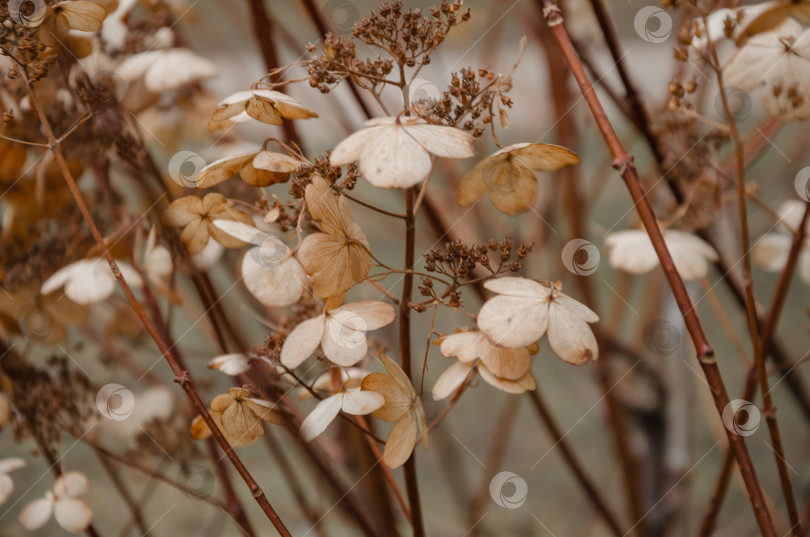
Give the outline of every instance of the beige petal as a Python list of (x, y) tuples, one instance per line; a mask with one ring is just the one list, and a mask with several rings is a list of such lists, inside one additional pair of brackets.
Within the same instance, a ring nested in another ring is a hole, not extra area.
[(38, 529), (44, 525), (50, 519), (53, 509), (53, 502), (46, 498), (41, 498), (33, 501), (27, 505), (19, 514), (19, 520), (24, 527), (30, 531)]
[(209, 240), (209, 236), (208, 225), (204, 223), (201, 219), (198, 219), (193, 221), (183, 229), (180, 235), (180, 239), (183, 244), (185, 244), (190, 254), (195, 254), (201, 252), (205, 247)]
[(208, 368), (211, 369), (217, 370), (227, 375), (235, 376), (245, 372), (250, 368), (250, 361), (247, 356), (241, 353), (236, 353), (234, 354), (227, 354), (218, 356), (212, 359), (208, 363)]
[(353, 366), (362, 360), (367, 355), (367, 344), (365, 323), (359, 316), (346, 312), (339, 312), (328, 316), (321, 345), (324, 355), (334, 364), (345, 367)]
[(459, 388), (465, 380), (474, 366), (473, 363), (455, 362), (441, 374), (435, 383), (432, 390), (433, 398), (438, 400), (447, 398)]
[(455, 357), (460, 361), (465, 363), (473, 361), (489, 350), (490, 346), (482, 332), (474, 331), (469, 331), (451, 335), (444, 337), (440, 345), (441, 354), (447, 357)]
[(415, 445), (417, 433), (417, 424), (414, 416), (412, 412), (407, 412), (398, 419), (394, 424), (386, 442), (383, 454), (383, 460), (388, 467), (393, 468), (397, 468), (405, 463), (411, 455)]
[(486, 368), (495, 375), (506, 380), (516, 381), (522, 378), (531, 368), (531, 356), (525, 347), (514, 349), (492, 346), (490, 351), (485, 353), (481, 356), (481, 360)]
[(474, 156), (474, 139), (469, 133), (454, 127), (425, 124), (417, 124), (411, 125), (406, 122), (402, 128), (407, 134), (411, 136), (427, 151), (440, 157), (453, 158), (468, 158)]
[(195, 180), (196, 188), (209, 188), (218, 184), (230, 178), (238, 173), (252, 162), (256, 154), (256, 152), (242, 155), (220, 159), (206, 166), (200, 171)]
[(6, 503), (13, 492), (14, 486), (12, 479), (4, 473), (0, 473), (0, 505)]
[(183, 227), (200, 218), (204, 211), (202, 201), (197, 196), (187, 196), (178, 199), (171, 203), (163, 214), (161, 218), (162, 223), (169, 227)]
[(350, 313), (361, 318), (363, 322), (363, 326), (365, 330), (374, 330), (392, 323), (396, 316), (396, 309), (390, 304), (379, 301), (360, 301), (342, 306), (331, 313), (336, 316), (339, 312), (346, 313)]
[(339, 143), (330, 153), (330, 165), (338, 167), (343, 165), (350, 164), (359, 160), (366, 145), (381, 134), (382, 128), (366, 128), (358, 131), (352, 134)]
[(385, 402), (384, 397), (380, 394), (370, 391), (365, 391), (355, 390), (346, 392), (343, 395), (342, 409), (345, 413), (355, 415), (366, 415), (371, 413), (383, 406)]
[(337, 416), (341, 409), (343, 394), (338, 392), (338, 394), (328, 397), (319, 402), (302, 423), (300, 431), (304, 440), (308, 442), (320, 435)]
[(88, 492), (90, 483), (86, 476), (78, 472), (66, 472), (55, 481), (54, 488), (54, 493), (59, 497), (66, 496), (75, 497), (83, 495)]
[(199, 440), (205, 439), (211, 436), (211, 431), (201, 416), (197, 415), (192, 421), (190, 428), (190, 434), (192, 438)]
[(524, 144), (516, 144), (505, 149), (513, 148), (510, 153), (517, 164), (522, 165), (532, 170), (537, 171), (549, 172), (580, 163), (580, 159), (575, 153), (564, 147), (550, 144), (530, 143)]
[(280, 355), (281, 362), (288, 368), (293, 369), (303, 363), (317, 348), (321, 342), (324, 333), (326, 318), (321, 314), (320, 316), (304, 321), (299, 324), (289, 333), (285, 339)]
[(365, 391), (370, 391), (378, 393), (383, 396), (385, 403), (382, 407), (373, 412), (373, 415), (379, 419), (390, 422), (396, 421), (401, 416), (410, 408), (413, 399), (408, 392), (404, 391), (400, 385), (389, 375), (381, 373), (371, 373), (362, 380), (362, 389)]
[(511, 381), (498, 377), (487, 370), (486, 367), (479, 367), (478, 371), (484, 381), (496, 388), (511, 394), (521, 394), (536, 388), (536, 383), (530, 372), (517, 381)]
[(314, 295), (320, 298), (324, 298), (342, 294), (353, 285), (352, 268), (352, 251), (343, 237), (338, 237), (324, 233), (315, 233), (307, 236), (302, 243), (297, 252), (298, 259), (306, 272), (310, 277), (310, 284)]
[(281, 125), (283, 122), (282, 116), (270, 100), (254, 95), (247, 103), (245, 110), (249, 116), (263, 123), (274, 125)]
[(316, 118), (319, 116), (316, 113), (306, 108), (302, 103), (283, 93), (270, 90), (263, 90), (252, 90), (251, 94), (271, 101), (284, 118), (291, 119), (299, 119)]
[(242, 267), (242, 277), (249, 292), (261, 303), (267, 306), (283, 307), (296, 303), (301, 297), (306, 287), (306, 274), (300, 263), (294, 258), (288, 258), (276, 266), (263, 264), (258, 261), (262, 259), (260, 255), (254, 255), (252, 250), (243, 256)]
[(488, 189), (491, 201), (498, 210), (508, 215), (516, 215), (531, 209), (537, 197), (538, 185), (533, 173), (527, 168), (508, 165), (494, 170), (492, 174), (488, 175), (484, 172), (483, 180)]
[(587, 323), (569, 309), (555, 302), (550, 305), (549, 314), (548, 339), (553, 350), (562, 359), (574, 365), (581, 365), (590, 360), (596, 360), (598, 356), (598, 346), (594, 335)]
[(272, 185), (282, 183), (288, 180), (290, 174), (272, 172), (267, 170), (254, 168), (252, 164), (247, 164), (240, 172), (240, 178), (246, 183), (252, 186), (259, 187), (263, 187)]
[(59, 10), (59, 14), (65, 17), (70, 27), (75, 30), (90, 32), (94, 32), (100, 30), (107, 13), (105, 9), (96, 3), (84, 0), (75, 0), (68, 2), (63, 2), (55, 6), (54, 10)]
[(525, 347), (540, 339), (546, 331), (549, 320), (549, 305), (547, 300), (532, 298), (508, 296), (501, 295), (488, 300), (482, 307), (478, 315), (478, 326), (494, 343), (506, 347), (514, 348)]
[(384, 366), (388, 372), (398, 384), (403, 393), (407, 393), (411, 400), (416, 400), (416, 393), (410, 379), (401, 368), (400, 366), (384, 353), (380, 353), (379, 356)]
[(484, 287), (489, 290), (496, 293), (509, 296), (545, 299), (549, 297), (551, 293), (551, 289), (547, 286), (526, 278), (516, 277), (502, 277), (484, 281)]
[(305, 196), (307, 208), (313, 219), (320, 223), (322, 230), (326, 233), (337, 236), (348, 237), (353, 223), (350, 208), (345, 197), (334, 191), (322, 177), (315, 176), (305, 190)]
[(362, 174), (373, 185), (379, 188), (408, 188), (417, 184), (424, 180), (431, 173), (432, 163), (427, 150), (401, 128), (396, 126), (380, 129), (379, 136), (366, 142), (359, 160), (359, 167)]
[(483, 179), (483, 171), (486, 167), (486, 161), (482, 161), (471, 170), (460, 184), (456, 202), (461, 206), (465, 207), (470, 205), (481, 198), (487, 191), (487, 186)]
[(241, 442), (244, 441), (250, 441), (262, 435), (264, 431), (261, 419), (252, 412), (249, 407), (242, 402), (237, 401), (226, 409), (222, 414), (221, 420), (224, 431)]
[(282, 414), (277, 406), (271, 402), (256, 398), (247, 398), (242, 401), (242, 403), (248, 409), (257, 417), (262, 420), (279, 425), (284, 425), (286, 422)]
[(288, 174), (293, 172), (306, 163), (298, 159), (284, 154), (263, 150), (256, 155), (253, 161), (253, 167), (256, 168), (278, 173)]
[(608, 234), (605, 239), (605, 246), (609, 255), (609, 263), (614, 267), (633, 274), (641, 274), (649, 271), (659, 264), (658, 257), (646, 232), (641, 230), (626, 230)]
[(84, 531), (91, 523), (93, 519), (93, 515), (92, 511), (87, 504), (80, 500), (72, 498), (63, 498), (56, 501), (54, 505), (54, 517), (59, 525), (68, 532), (77, 533)]

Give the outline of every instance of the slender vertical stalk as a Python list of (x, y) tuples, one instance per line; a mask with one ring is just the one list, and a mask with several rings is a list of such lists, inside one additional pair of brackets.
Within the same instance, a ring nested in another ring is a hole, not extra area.
[[(625, 150), (618, 138), (577, 56), (566, 29), (559, 8), (553, 0), (545, 0), (544, 5), (544, 15), (564, 55), (596, 122), (606, 144), (614, 160), (613, 165), (620, 173), (630, 194), (640, 218), (649, 236), (697, 352), (697, 358), (709, 385), (717, 410), (721, 414), (730, 401), (711, 346), (707, 340), (696, 311), (675, 266), (657, 223), (656, 217), (647, 199), (631, 157)], [(743, 438), (727, 430), (728, 439), (743, 477), (759, 527), (765, 537), (776, 537), (776, 533), (752, 462)]]
[[(415, 225), (414, 202), (414, 190), (410, 188), (405, 191), (405, 252), (404, 269), (408, 272), (404, 273), (402, 294), (399, 306), (399, 340), (401, 367), (407, 376), (411, 377), (411, 341), (410, 318), (410, 302), (412, 298), (413, 282), (413, 272), (415, 261)], [(425, 534), (420, 503), (414, 452), (405, 463), (404, 468), (407, 495), (409, 500), (414, 537), (424, 537)]]

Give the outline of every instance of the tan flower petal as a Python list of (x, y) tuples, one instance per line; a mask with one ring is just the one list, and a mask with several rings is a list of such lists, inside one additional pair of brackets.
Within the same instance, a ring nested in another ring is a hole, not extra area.
[(93, 515), (92, 511), (87, 504), (80, 500), (72, 498), (63, 498), (56, 501), (54, 505), (54, 517), (58, 524), (68, 532), (77, 533), (84, 531), (91, 523), (93, 519)]
[(169, 227), (183, 227), (198, 219), (204, 211), (202, 201), (197, 196), (187, 196), (178, 199), (171, 203), (163, 214), (161, 218), (162, 223)]
[(383, 460), (388, 467), (392, 468), (397, 468), (405, 463), (412, 454), (416, 442), (417, 430), (417, 424), (413, 412), (407, 412), (398, 419), (394, 424), (386, 442), (383, 454)]
[(512, 381), (500, 378), (493, 374), (484, 367), (479, 367), (478, 371), (482, 378), (489, 384), (496, 388), (511, 394), (521, 394), (536, 388), (536, 383), (530, 372), (517, 381)]
[(450, 396), (465, 380), (474, 366), (474, 364), (459, 361), (454, 363), (442, 373), (435, 383), (432, 390), (433, 398), (437, 400), (444, 399)]
[(105, 9), (96, 3), (84, 0), (74, 0), (69, 2), (63, 2), (54, 6), (54, 11), (65, 18), (71, 29), (89, 32), (94, 32), (100, 30), (107, 13)]
[(209, 188), (222, 182), (239, 173), (245, 167), (251, 164), (257, 153), (250, 153), (244, 155), (222, 158), (204, 167), (199, 173), (195, 179), (196, 188)]
[(325, 328), (325, 317), (322, 315), (302, 322), (295, 327), (287, 336), (282, 347), (280, 358), (282, 363), (288, 368), (293, 369), (303, 363), (317, 348), (321, 342)]
[(301, 425), (300, 431), (304, 440), (308, 442), (320, 435), (337, 416), (341, 409), (343, 394), (339, 393), (321, 400), (304, 420)]

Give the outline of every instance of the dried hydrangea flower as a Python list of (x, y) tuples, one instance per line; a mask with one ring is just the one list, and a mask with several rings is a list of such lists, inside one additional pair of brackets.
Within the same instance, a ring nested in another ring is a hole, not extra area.
[[(110, 297), (116, 289), (116, 280), (106, 259), (100, 258), (89, 258), (74, 262), (60, 269), (48, 278), (42, 285), (40, 290), (43, 295), (49, 294), (62, 287), (66, 296), (75, 303), (82, 305), (98, 303)], [(137, 271), (126, 263), (117, 262), (120, 272), (131, 287), (140, 287), (144, 284)]]
[(758, 9), (754, 19), (746, 26), (737, 40), (737, 44), (740, 46), (745, 43), (752, 37), (772, 30), (777, 27), (788, 17), (792, 17), (806, 25), (810, 23), (810, 3), (800, 0), (780, 0), (782, 1), (766, 2), (756, 5)]
[[(243, 447), (251, 444), (258, 440), (264, 433), (263, 421), (283, 425), (285, 421), (283, 416), (272, 403), (253, 397), (252, 393), (247, 388), (229, 388), (227, 394), (220, 394), (212, 400), (209, 413), (229, 443), (233, 447)], [(212, 434), (201, 416), (197, 416), (192, 423), (191, 434), (196, 440), (206, 438)]]
[(361, 390), (361, 379), (350, 379), (344, 383), (338, 392), (321, 400), (302, 422), (300, 430), (304, 440), (309, 441), (320, 435), (337, 416), (341, 411), (347, 414), (356, 415), (367, 415), (377, 410), (385, 404), (384, 396), (372, 391)]
[(810, 119), (810, 30), (805, 30), (799, 23), (792, 19), (787, 19), (773, 31), (759, 34), (751, 38), (731, 59), (724, 69), (725, 81), (728, 85), (745, 90), (760, 89), (759, 94), (768, 113), (784, 121)]
[(286, 306), (296, 303), (301, 297), (307, 284), (305, 271), (287, 246), (276, 236), (239, 222), (224, 220), (216, 220), (213, 225), (233, 238), (255, 246), (245, 253), (242, 262), (242, 278), (248, 290), (258, 301), (267, 306)]
[(386, 402), (372, 414), (382, 420), (395, 423), (389, 433), (383, 454), (383, 461), (391, 468), (396, 468), (404, 464), (410, 456), (418, 440), (420, 430), (424, 444), (427, 449), (427, 424), (422, 404), (409, 378), (396, 363), (382, 352), (380, 357), (388, 373), (371, 373), (362, 380), (362, 389), (381, 394)]
[(538, 185), (534, 172), (549, 172), (568, 166), (577, 164), (581, 161), (576, 154), (566, 148), (554, 145), (534, 143), (519, 143), (504, 148), (484, 159), (471, 170), (460, 185), (458, 195), (458, 203), (462, 206), (469, 206), (487, 193), (494, 206), (500, 211), (508, 215), (514, 215), (530, 210), (537, 196)]
[[(643, 230), (624, 230), (608, 234), (605, 239), (605, 245), (609, 254), (609, 263), (614, 267), (633, 274), (640, 274), (650, 271), (660, 263), (648, 234)], [(686, 282), (701, 279), (707, 276), (710, 262), (718, 261), (718, 255), (712, 246), (693, 234), (677, 230), (665, 230), (663, 234), (664, 240), (680, 275)]]
[(115, 71), (125, 82), (130, 83), (137, 81), (142, 81), (146, 90), (157, 94), (208, 78), (212, 78), (219, 75), (217, 68), (207, 59), (185, 48), (170, 48), (161, 50), (152, 50), (136, 54), (125, 60)]
[(253, 119), (265, 123), (273, 125), (281, 125), (284, 119), (297, 119), (318, 118), (317, 114), (306, 107), (298, 101), (280, 92), (263, 89), (252, 90), (239, 92), (226, 98), (219, 103), (208, 124), (208, 128), (211, 132)]
[(297, 367), (313, 354), (319, 345), (327, 359), (339, 366), (347, 367), (355, 365), (366, 356), (368, 349), (366, 334), (367, 330), (374, 330), (390, 324), (396, 318), (396, 310), (392, 305), (378, 301), (363, 301), (344, 305), (298, 324), (287, 336), (282, 347), (280, 359), (285, 366), (291, 369)]
[(536, 383), (530, 371), (531, 365), (531, 353), (528, 347), (510, 348), (494, 345), (481, 331), (469, 331), (447, 336), (438, 341), (442, 355), (446, 357), (454, 357), (459, 360), (442, 373), (434, 385), (433, 390), (434, 399), (444, 399), (453, 393), (464, 381), (474, 366), (485, 381), (491, 385), (508, 393), (519, 394), (536, 388)]
[[(778, 211), (779, 219), (782, 228), (787, 227), (787, 233), (783, 231), (769, 233), (760, 238), (754, 247), (753, 254), (754, 262), (768, 271), (780, 271), (784, 269), (788, 259), (793, 240), (791, 233), (796, 231), (801, 224), (805, 203), (797, 200), (788, 200), (781, 205)], [(804, 283), (810, 284), (810, 238), (810, 221), (805, 226), (805, 239), (799, 254), (798, 271), (800, 277)]]
[(338, 144), (330, 154), (330, 165), (340, 166), (359, 161), (360, 172), (373, 185), (382, 188), (408, 188), (424, 180), (432, 169), (431, 154), (448, 158), (468, 158), (474, 156), (474, 147), (472, 135), (454, 127), (430, 124), (421, 119), (405, 117), (385, 117), (365, 121), (366, 128), (354, 133)]
[(163, 224), (169, 227), (183, 227), (180, 238), (192, 255), (201, 252), (211, 237), (226, 248), (238, 248), (244, 245), (243, 241), (234, 238), (214, 225), (214, 220), (230, 220), (242, 223), (246, 225), (251, 225), (253, 221), (250, 215), (233, 207), (233, 203), (220, 194), (216, 193), (209, 193), (202, 199), (195, 196), (188, 196), (178, 199), (171, 203), (162, 216), (161, 220)]
[(288, 155), (263, 150), (261, 151), (220, 159), (204, 167), (195, 178), (195, 187), (200, 188), (209, 188), (218, 184), (237, 174), (246, 183), (252, 186), (263, 187), (287, 181), (291, 172), (302, 166), (304, 162)]
[(0, 505), (5, 504), (13, 492), (14, 488), (14, 484), (11, 478), (8, 474), (12, 471), (21, 468), (25, 466), (25, 462), (22, 458), (15, 457), (0, 459)]
[(314, 295), (320, 298), (326, 298), (343, 294), (355, 283), (364, 280), (370, 269), (370, 246), (365, 234), (358, 224), (352, 220), (351, 211), (345, 198), (332, 190), (323, 178), (315, 176), (305, 191), (306, 204), (312, 218), (320, 224), (322, 232), (308, 235), (304, 240), (298, 250), (298, 258), (310, 278), (310, 283)]
[(49, 47), (56, 48), (66, 47), (79, 58), (87, 57), (92, 51), (92, 45), (87, 39), (70, 35), (70, 30), (77, 30), (87, 32), (95, 32), (101, 29), (103, 22), (107, 15), (106, 9), (97, 3), (84, 0), (73, 0), (59, 3), (47, 9), (44, 19), (39, 27), (37, 34), (42, 43)]
[(89, 481), (84, 475), (78, 472), (66, 472), (56, 480), (52, 491), (48, 491), (45, 497), (35, 500), (27, 505), (19, 514), (19, 520), (26, 529), (35, 530), (41, 527), (53, 516), (59, 525), (68, 532), (77, 533), (86, 529), (92, 521), (93, 517), (92, 511), (87, 504), (77, 497), (86, 494), (89, 489)]
[(525, 278), (507, 277), (486, 281), (485, 288), (499, 295), (485, 302), (478, 315), (478, 326), (492, 342), (504, 347), (517, 348), (525, 347), (537, 341), (547, 332), (551, 348), (563, 360), (577, 366), (598, 358), (598, 348), (595, 337), (588, 324), (599, 321), (598, 315), (582, 304), (562, 293), (555, 285), (544, 284)]

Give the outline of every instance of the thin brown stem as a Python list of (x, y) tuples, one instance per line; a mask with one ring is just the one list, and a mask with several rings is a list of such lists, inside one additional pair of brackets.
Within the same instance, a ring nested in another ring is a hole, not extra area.
[[(544, 5), (545, 17), (564, 55), (596, 122), (602, 136), (614, 160), (614, 166), (620, 173), (630, 194), (640, 218), (648, 234), (697, 352), (697, 358), (710, 387), (717, 411), (721, 414), (730, 401), (711, 346), (708, 342), (694, 306), (675, 266), (661, 231), (658, 227), (656, 217), (647, 199), (631, 157), (625, 150), (618, 138), (577, 56), (563, 22), (559, 8), (553, 0), (545, 0)], [(776, 537), (776, 533), (749, 453), (742, 437), (727, 430), (728, 438), (744, 480), (761, 532), (767, 537)]]
[(183, 370), (174, 353), (165, 342), (146, 313), (119, 269), (81, 194), (70, 170), (44, 110), (39, 102), (33, 83), (28, 82), (29, 96), (32, 106), (39, 117), (57, 163), (70, 191), (103, 255), (109, 264), (112, 272), (127, 299), (149, 335), (153, 339), (175, 375), (175, 381), (179, 383), (206, 424), (250, 490), (257, 502), (280, 535), (284, 537), (291, 537), (290, 533), (275, 511), (257, 483), (236, 453), (235, 453), (211, 416), (188, 376), (188, 372)]

